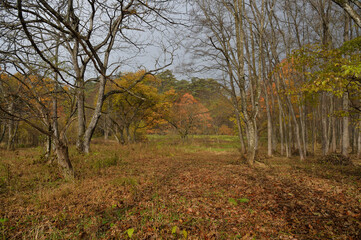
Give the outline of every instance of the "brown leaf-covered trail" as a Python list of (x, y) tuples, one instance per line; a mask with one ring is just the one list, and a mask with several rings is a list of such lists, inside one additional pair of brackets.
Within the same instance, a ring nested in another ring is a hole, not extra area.
[[(128, 238), (127, 229), (134, 229), (133, 239), (178, 239), (182, 238), (195, 239), (361, 239), (361, 211), (360, 176), (329, 178), (319, 176), (316, 168), (301, 165), (292, 160), (277, 158), (267, 160), (267, 168), (255, 169), (237, 163), (238, 156), (236, 152), (193, 151), (171, 146), (167, 149), (151, 146), (116, 147), (109, 145), (97, 145), (94, 153), (86, 158), (80, 155), (74, 155), (79, 178), (73, 182), (65, 182), (61, 179), (42, 180), (24, 189), (12, 190), (8, 189), (0, 195), (2, 203), (0, 207), (1, 218), (8, 220), (3, 223), (3, 237), (11, 239), (46, 239), (121, 239)], [(115, 165), (97, 167), (96, 161), (102, 158), (106, 159), (114, 153), (119, 157)], [(18, 169), (18, 183), (26, 183), (24, 170)], [(36, 171), (37, 164), (29, 163), (26, 168), (33, 167)]]

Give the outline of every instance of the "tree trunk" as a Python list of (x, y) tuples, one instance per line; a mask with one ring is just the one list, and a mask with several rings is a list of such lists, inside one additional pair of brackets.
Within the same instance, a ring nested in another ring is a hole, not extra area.
[(95, 109), (93, 115), (84, 135), (84, 152), (89, 154), (90, 150), (90, 145), (91, 139), (97, 124), (101, 115), (101, 111), (103, 103), (103, 99), (105, 88), (106, 79), (105, 76), (101, 75), (100, 80), (98, 92), (98, 97)]
[(278, 117), (279, 127), (280, 134), (281, 146), (281, 154), (283, 157), (285, 150), (285, 146), (283, 126), (282, 113), (280, 109), (279, 111)]
[(104, 127), (103, 125), (104, 133), (104, 139), (107, 140), (108, 140), (109, 136), (108, 120), (108, 114), (105, 114), (104, 117)]
[(293, 138), (292, 123), (290, 113), (288, 115), (288, 149), (289, 157), (293, 156), (292, 155), (292, 146)]
[(272, 153), (278, 152), (277, 151), (278, 140), (277, 135), (277, 131), (275, 126), (273, 126), (272, 129)]
[[(331, 123), (332, 118), (330, 119), (329, 115), (332, 115), (332, 111), (329, 111), (327, 115), (328, 123), (327, 127), (327, 131), (328, 147), (330, 153), (331, 142), (332, 132), (332, 121)], [(331, 96), (330, 100), (332, 98)]]
[(256, 131), (255, 126), (253, 121), (247, 124), (248, 132), (249, 133), (248, 140), (247, 159), (247, 161), (250, 166), (254, 166), (255, 162), (256, 152)]
[(343, 109), (345, 113), (344, 112), (343, 121), (343, 125), (342, 144), (342, 155), (346, 157), (348, 157), (349, 153), (348, 154), (349, 142), (349, 118), (348, 114), (349, 106), (348, 95), (346, 92), (343, 96)]
[[(14, 145), (15, 135), (16, 137), (17, 127), (15, 126), (15, 122), (13, 118), (13, 117), (10, 116), (9, 120), (8, 121), (8, 134), (7, 149), (11, 151), (12, 151), (15, 149)], [(9, 105), (8, 110), (10, 114), (13, 114), (14, 110), (14, 103), (11, 101)]]
[(138, 127), (134, 126), (133, 135), (133, 141), (136, 142), (137, 142), (137, 135), (136, 137), (137, 128)]
[(118, 144), (119, 143), (120, 145), (121, 142), (119, 137), (118, 136), (118, 126), (116, 125), (113, 126), (115, 127), (110, 128), (110, 130), (113, 134)]
[(306, 118), (305, 114), (306, 116), (305, 108), (304, 104), (303, 104), (299, 106), (300, 120), (300, 127), (302, 139), (302, 144), (303, 148), (299, 150), (304, 152), (303, 153), (304, 157), (308, 156), (307, 155), (307, 145), (306, 136), (307, 128), (305, 118)]
[(335, 99), (334, 95), (331, 99), (331, 115), (332, 113), (331, 120), (332, 134), (332, 138), (330, 148), (330, 152), (336, 152), (337, 148), (336, 133), (336, 119), (334, 115), (335, 107), (336, 107), (335, 103)]
[[(358, 145), (357, 150), (357, 158), (359, 158), (360, 160), (361, 156), (361, 122), (359, 122), (358, 125), (358, 130), (357, 128), (358, 134), (358, 139), (357, 143), (358, 141), (357, 147)], [(361, 115), (359, 115), (359, 118), (361, 118)]]
[(296, 118), (296, 116), (292, 107), (293, 106), (290, 106), (290, 110), (292, 115), (293, 122), (295, 126), (295, 131), (297, 147), (299, 151), (300, 159), (302, 162), (305, 158), (301, 142), (300, 132), (300, 128)]
[(329, 141), (327, 131), (327, 110), (326, 97), (326, 93), (322, 93), (321, 108), (321, 113), (322, 131), (322, 151), (324, 156), (328, 154), (329, 152)]
[(9, 132), (8, 147), (8, 151), (9, 150), (13, 151), (15, 148), (15, 139), (18, 131), (18, 127), (19, 123), (17, 122), (13, 122), (15, 121), (11, 120), (12, 124), (11, 123), (12, 127), (13, 127), (11, 133), (9, 128)]
[(240, 114), (238, 110), (235, 110), (236, 120), (237, 121), (238, 135), (240, 143), (241, 151), (243, 155), (246, 152), (244, 140), (242, 131), (242, 127), (241, 123)]
[[(58, 119), (58, 107), (57, 102), (58, 104), (57, 94), (53, 95), (52, 104), (52, 109), (53, 113), (51, 125), (49, 127), (49, 133), (53, 132), (52, 133), (52, 136), (48, 136), (49, 143), (48, 141), (49, 147), (48, 151), (50, 157), (51, 148), (52, 144), (56, 152), (56, 141), (52, 141), (52, 140), (61, 138), (60, 137)], [(55, 77), (56, 82), (55, 85), (55, 92), (59, 91), (58, 90), (58, 74), (56, 74)], [(56, 63), (58, 60), (58, 48), (56, 48)], [(49, 158), (49, 163), (53, 163), (54, 159), (53, 158)]]
[(125, 128), (120, 128), (119, 135), (121, 143), (122, 144), (124, 145), (125, 144), (124, 129)]
[(4, 137), (6, 133), (6, 124), (4, 124), (2, 128), (2, 130), (0, 136), (0, 144), (4, 139)]
[[(285, 130), (284, 133), (285, 146), (286, 156), (288, 159), (291, 156), (289, 144), (289, 140), (287, 136), (287, 128), (286, 121), (284, 120), (283, 123), (283, 129)], [(285, 117), (283, 113), (283, 115), (284, 119), (285, 119)]]
[(314, 156), (315, 154), (315, 152), (317, 144), (317, 140), (316, 123), (316, 110), (313, 111), (312, 124), (312, 152)]
[[(279, 95), (279, 80), (277, 76), (276, 78), (277, 95), (277, 99), (279, 111), (279, 117), (278, 115), (279, 121), (279, 125), (280, 143), (280, 151), (281, 155), (284, 155), (285, 150), (285, 148), (287, 152), (287, 147), (288, 147), (285, 141), (286, 140), (287, 142), (287, 136), (285, 136), (285, 132), (287, 128), (286, 128), (285, 124), (285, 120), (284, 111), (282, 106), (281, 99)], [(288, 154), (286, 154), (287, 156), (288, 158)]]
[(59, 166), (60, 167), (65, 178), (71, 179), (74, 178), (74, 171), (71, 163), (69, 157), (68, 148), (61, 140), (57, 139), (55, 141), (55, 149)]
[(273, 139), (272, 135), (273, 137), (272, 122), (271, 115), (269, 110), (267, 110), (267, 128), (268, 144), (268, 152), (267, 152), (269, 157), (273, 156), (273, 145), (272, 143)]
[(269, 102), (269, 96), (267, 91), (267, 87), (265, 85), (265, 98), (267, 117), (267, 138), (268, 142), (267, 147), (267, 154), (270, 158), (273, 154), (273, 143), (272, 145), (273, 137), (272, 119), (271, 112)]
[(78, 151), (80, 152), (84, 152), (85, 150), (85, 144), (84, 140), (85, 128), (86, 123), (85, 120), (85, 110), (84, 103), (85, 99), (84, 94), (84, 83), (82, 79), (78, 79), (77, 82), (78, 87), (76, 96), (77, 98), (77, 111), (78, 129), (78, 133), (76, 146)]
[[(84, 61), (79, 58), (79, 53), (80, 55), (79, 48), (80, 44), (79, 40), (75, 40), (73, 47), (74, 48), (68, 47), (68, 51), (69, 51), (72, 57), (72, 61), (73, 65), (76, 75), (76, 83), (77, 87), (75, 97), (76, 95), (77, 113), (77, 140), (76, 145), (77, 151), (81, 153), (85, 152), (85, 148), (84, 137), (86, 128), (85, 109), (85, 89), (84, 74), (88, 61)], [(58, 47), (56, 50), (56, 63), (58, 66)], [(72, 8), (73, 6), (73, 1), (71, 1), (69, 7)], [(73, 23), (76, 24), (77, 28), (79, 23)], [(56, 79), (58, 76), (56, 73)]]
[(355, 131), (356, 124), (355, 127), (353, 124), (349, 124), (350, 128), (349, 129), (349, 133), (350, 137), (349, 141), (350, 145), (348, 146), (352, 149), (349, 149), (349, 154), (352, 154), (357, 152), (357, 135)]
[(46, 149), (45, 158), (49, 158), (51, 156), (52, 146), (52, 137), (50, 136), (45, 137), (47, 138), (46, 141)]
[(330, 152), (336, 152), (337, 148), (337, 144), (336, 129), (337, 129), (336, 124), (336, 120), (334, 116), (331, 117), (332, 133), (332, 138), (330, 148)]
[(118, 144), (121, 144), (120, 138), (115, 134), (114, 135), (114, 136)]
[(126, 135), (127, 139), (127, 144), (130, 144), (132, 141), (130, 131), (130, 126), (125, 126)]
[(358, 135), (356, 129), (357, 131), (357, 124), (355, 124), (354, 126), (353, 124), (351, 131), (352, 129), (352, 153), (357, 153), (357, 137)]
[(9, 120), (8, 127), (8, 137), (7, 146), (7, 150), (13, 151), (14, 149), (13, 139), (14, 139), (13, 131), (14, 127), (14, 122), (13, 120)]

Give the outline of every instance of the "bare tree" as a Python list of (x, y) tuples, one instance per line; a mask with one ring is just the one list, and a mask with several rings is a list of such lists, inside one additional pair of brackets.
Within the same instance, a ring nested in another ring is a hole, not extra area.
[(360, 12), (361, 6), (361, 2), (358, 0), (331, 0), (335, 3), (344, 9), (355, 22), (361, 29), (361, 16), (359, 12)]
[[(140, 42), (145, 39), (139, 38), (142, 30), (158, 30), (173, 22), (161, 13), (170, 4), (163, 1), (109, 1), (105, 2), (96, 0), (84, 1), (63, 0), (59, 1), (0, 1), (0, 26), (1, 30), (0, 40), (3, 44), (0, 49), (3, 73), (15, 79), (21, 87), (22, 92), (7, 93), (17, 98), (22, 108), (15, 112), (11, 104), (6, 107), (1, 106), (1, 110), (12, 122), (23, 121), (43, 134), (53, 141), (59, 164), (63, 170), (65, 176), (74, 176), (74, 171), (69, 158), (66, 131), (74, 120), (77, 112), (78, 126), (78, 147), (86, 152), (90, 151), (90, 141), (100, 116), (103, 103), (105, 99), (113, 94), (130, 92), (132, 86), (126, 89), (121, 86), (119, 91), (105, 93), (106, 82), (111, 81), (111, 77), (121, 66), (122, 60), (111, 55), (116, 50), (124, 50), (132, 46), (141, 51), (148, 44)], [(91, 78), (97, 80), (97, 91), (95, 107), (90, 120), (86, 121), (85, 114), (85, 78), (89, 69), (94, 74)], [(64, 101), (69, 106), (65, 119), (59, 122), (58, 107)], [(158, 62), (155, 70), (145, 72), (145, 76), (162, 68)], [(139, 78), (133, 86), (142, 80), (144, 76)], [(124, 54), (123, 59), (127, 59), (130, 55)], [(4, 87), (8, 81), (2, 81)]]
[[(121, 59), (117, 59), (112, 53), (119, 48), (123, 51), (132, 46), (140, 51), (146, 46), (139, 34), (143, 30), (156, 30), (161, 28), (160, 24), (173, 23), (164, 13), (171, 4), (163, 1), (144, 1), (137, 0), (109, 1), (105, 4), (101, 1), (75, 1), (71, 0), (55, 1), (19, 1), (15, 4), (11, 1), (3, 1), (3, 6), (14, 16), (11, 20), (17, 22), (31, 44), (37, 55), (57, 73), (60, 81), (68, 83), (76, 89), (78, 129), (78, 137), (77, 146), (80, 151), (89, 152), (91, 138), (101, 114), (101, 109), (104, 101), (105, 87), (109, 77), (115, 73), (121, 66)], [(92, 78), (98, 80), (97, 98), (94, 110), (90, 119), (86, 122), (84, 107), (85, 74), (89, 67), (98, 75)], [(62, 59), (70, 62), (72, 69), (61, 69), (53, 64), (44, 52), (49, 42), (54, 41), (54, 36), (60, 37), (61, 50), (63, 54)], [(127, 54), (123, 59), (130, 58)], [(154, 71), (147, 71), (148, 75)], [(65, 75), (73, 78), (69, 80)]]
[[(252, 166), (255, 162), (256, 152), (258, 144), (257, 117), (259, 112), (259, 99), (261, 92), (261, 83), (263, 75), (264, 64), (262, 63), (264, 54), (264, 34), (266, 21), (265, 12), (265, 0), (258, 4), (253, 1), (234, 0), (230, 1), (222, 0), (216, 1), (199, 0), (194, 1), (193, 20), (197, 26), (192, 30), (198, 33), (197, 45), (194, 46), (195, 52), (199, 59), (204, 59), (203, 69), (215, 71), (223, 75), (223, 85), (231, 97), (238, 125), (239, 131), (241, 134), (241, 121), (245, 124), (246, 128), (247, 142), (247, 161)], [(241, 142), (244, 137), (240, 135)]]

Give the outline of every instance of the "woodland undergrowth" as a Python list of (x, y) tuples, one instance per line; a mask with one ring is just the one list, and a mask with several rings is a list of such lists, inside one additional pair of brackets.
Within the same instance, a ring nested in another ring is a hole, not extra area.
[(153, 137), (149, 142), (122, 146), (112, 141), (95, 140), (90, 155), (78, 154), (74, 148), (69, 151), (76, 170), (75, 181), (65, 181), (55, 165), (47, 164), (41, 157), (42, 148), (20, 149), (12, 152), (1, 149), (0, 166), (0, 239), (214, 239), (361, 239), (361, 168), (354, 159), (355, 166), (336, 166), (320, 163), (313, 157), (304, 162), (299, 162), (296, 157), (289, 159), (277, 156), (271, 158), (261, 157), (266, 167), (258, 168), (251, 168), (241, 163), (235, 140), (231, 138), (192, 138), (186, 141), (161, 137)]

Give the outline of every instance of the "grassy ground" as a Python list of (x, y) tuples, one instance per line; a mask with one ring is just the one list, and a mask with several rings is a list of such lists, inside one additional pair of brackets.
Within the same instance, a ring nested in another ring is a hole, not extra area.
[(333, 239), (361, 239), (361, 167), (336, 167), (317, 164), (313, 162), (300, 163), (296, 158), (288, 159), (282, 157), (262, 158), (267, 167), (260, 169), (253, 169), (239, 163), (239, 154), (235, 137), (192, 137), (186, 142), (182, 142), (176, 138), (153, 136), (148, 143), (121, 146), (113, 142), (94, 141), (91, 155), (78, 155), (73, 148), (69, 151), (77, 173), (76, 180), (68, 182), (61, 177), (56, 166), (46, 165), (40, 157), (41, 149), (20, 149), (14, 152), (0, 151), (0, 239), (125, 239), (130, 237), (134, 239)]

